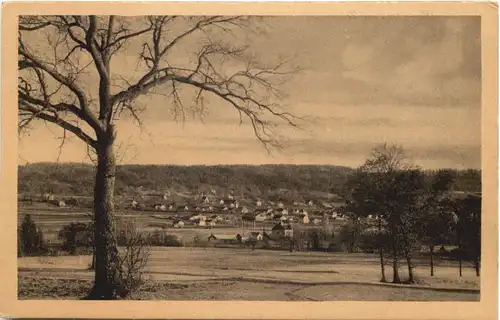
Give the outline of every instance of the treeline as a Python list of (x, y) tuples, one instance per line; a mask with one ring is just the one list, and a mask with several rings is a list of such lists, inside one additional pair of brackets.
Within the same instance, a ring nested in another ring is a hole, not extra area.
[[(133, 193), (137, 188), (141, 187), (145, 190), (156, 190), (160, 192), (168, 190), (174, 190), (178, 192), (196, 192), (209, 189), (215, 189), (221, 194), (231, 190), (240, 195), (269, 195), (275, 193), (287, 193), (291, 196), (305, 195), (317, 192), (328, 192), (338, 194), (344, 194), (347, 180), (353, 169), (347, 167), (324, 165), (228, 165), (206, 166), (150, 165), (122, 165), (117, 168), (116, 193), (122, 195)], [(19, 166), (18, 175), (18, 193), (49, 193), (82, 196), (91, 196), (94, 184), (94, 167), (90, 165), (70, 163), (37, 163)], [(479, 192), (481, 188), (481, 170), (452, 170), (456, 177), (452, 189), (458, 191)], [(425, 171), (426, 175), (431, 178), (437, 171)]]
[(457, 247), (457, 256), (460, 266), (461, 275), (461, 261), (473, 261), (477, 276), (479, 276), (481, 253), (481, 194), (473, 192), (458, 193), (453, 190), (457, 177), (456, 170), (440, 170), (431, 175), (408, 163), (403, 149), (399, 146), (390, 146), (384, 145), (374, 149), (372, 155), (350, 178), (347, 184), (350, 191), (344, 211), (362, 231), (360, 224), (364, 217), (375, 218), (376, 222), (370, 227), (374, 241), (372, 247), (374, 251), (379, 253), (381, 269), (381, 281), (387, 281), (385, 274), (385, 261), (389, 260), (392, 264), (393, 274), (392, 282), (400, 284), (399, 266), (402, 261), (408, 268), (408, 283), (415, 283), (414, 271), (414, 258), (423, 246), (429, 248), (431, 273), (433, 275), (433, 258), (435, 247), (445, 244)]

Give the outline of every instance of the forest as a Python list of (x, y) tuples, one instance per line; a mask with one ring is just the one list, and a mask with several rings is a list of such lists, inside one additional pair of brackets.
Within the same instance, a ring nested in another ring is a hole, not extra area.
[[(152, 190), (160, 192), (171, 190), (178, 192), (194, 192), (214, 190), (221, 194), (231, 191), (242, 196), (251, 196), (270, 197), (273, 193), (288, 194), (295, 196), (305, 196), (316, 193), (329, 193), (342, 195), (346, 193), (346, 183), (355, 170), (349, 167), (329, 165), (218, 165), (214, 166), (144, 165), (122, 165), (117, 168), (116, 195), (127, 195), (132, 194), (140, 187), (145, 190)], [(38, 194), (47, 192), (56, 194), (78, 196), (91, 196), (93, 191), (95, 169), (92, 165), (73, 163), (36, 163), (18, 166), (18, 193), (23, 194)], [(481, 192), (481, 171), (476, 169), (459, 170), (453, 169), (446, 169), (455, 176), (452, 188), (453, 191), (476, 192)], [(437, 170), (425, 170), (424, 172), (429, 181), (436, 174)]]

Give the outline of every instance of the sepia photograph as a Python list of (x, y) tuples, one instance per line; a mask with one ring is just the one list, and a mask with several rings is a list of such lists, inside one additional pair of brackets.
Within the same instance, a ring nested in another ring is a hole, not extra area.
[[(15, 163), (17, 180), (16, 225), (8, 225), (16, 239), (17, 300), (93, 301), (104, 300), (146, 301), (336, 302), (478, 302), (484, 299), (483, 269), (486, 245), (496, 246), (497, 211), (484, 212), (484, 118), (496, 114), (496, 104), (485, 114), (484, 39), (481, 14), (398, 15), (300, 14), (251, 14), (240, 9), (243, 14), (189, 14), (153, 15), (167, 10), (121, 14), (73, 15), (71, 10), (17, 16), (17, 130)], [(485, 221), (489, 221), (490, 242), (484, 243)], [(490, 163), (490, 186), (498, 178)], [(488, 158), (497, 161), (495, 148)]]

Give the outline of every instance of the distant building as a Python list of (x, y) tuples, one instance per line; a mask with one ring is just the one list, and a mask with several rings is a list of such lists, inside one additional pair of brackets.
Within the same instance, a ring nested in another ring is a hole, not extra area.
[(256, 203), (257, 208), (258, 207), (262, 206), (262, 201), (258, 200)]
[(174, 222), (174, 228), (183, 228), (184, 226), (184, 222), (179, 220), (179, 221)]
[(303, 225), (304, 224), (308, 224), (310, 223), (310, 219), (309, 219), (308, 215), (304, 215), (302, 218)]

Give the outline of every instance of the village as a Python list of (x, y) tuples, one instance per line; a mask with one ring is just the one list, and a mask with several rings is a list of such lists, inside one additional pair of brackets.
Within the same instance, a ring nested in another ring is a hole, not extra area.
[[(199, 241), (215, 246), (246, 244), (256, 247), (275, 248), (289, 247), (289, 243), (282, 243), (295, 237), (293, 232), (304, 232), (315, 229), (327, 230), (333, 235), (350, 219), (344, 211), (345, 202), (339, 196), (331, 195), (325, 199), (317, 199), (301, 198), (295, 201), (278, 200), (274, 201), (257, 197), (247, 197), (236, 195), (231, 191), (222, 196), (218, 195), (216, 190), (212, 189), (208, 192), (203, 192), (190, 196), (180, 197), (173, 192), (150, 192), (144, 191), (138, 196), (121, 198), (121, 202), (117, 202), (117, 218), (124, 217), (133, 218), (137, 221), (143, 221), (142, 228), (149, 231), (160, 230), (175, 235), (185, 244), (193, 241), (184, 235), (193, 233), (184, 231), (200, 231), (198, 236)], [(54, 209), (70, 211), (89, 207), (89, 203), (75, 197), (58, 197), (50, 193), (46, 193), (42, 195), (32, 196), (22, 200), (22, 207), (29, 206), (26, 200), (31, 203), (36, 199), (47, 204)], [(365, 220), (374, 222), (377, 218), (369, 215)], [(328, 249), (328, 239), (324, 239), (323, 248)]]

